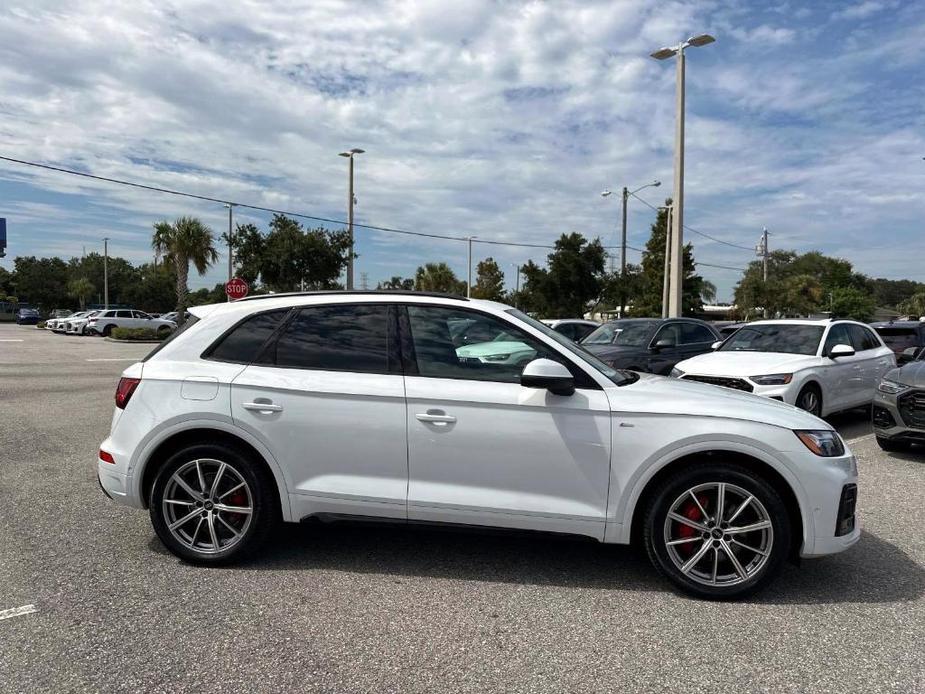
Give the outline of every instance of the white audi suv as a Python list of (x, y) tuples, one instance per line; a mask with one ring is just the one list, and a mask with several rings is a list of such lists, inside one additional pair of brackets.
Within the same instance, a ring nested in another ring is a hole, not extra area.
[[(297, 522), (309, 519), (378, 519), (538, 530), (587, 536), (606, 543), (642, 543), (657, 569), (686, 591), (704, 597), (726, 598), (744, 595), (766, 584), (788, 557), (811, 557), (844, 551), (861, 537), (855, 517), (857, 461), (828, 423), (792, 406), (732, 390), (610, 368), (565, 337), (515, 309), (498, 303), (416, 293), (331, 292), (266, 296), (195, 308), (185, 327), (125, 371), (117, 387), (111, 431), (98, 452), (98, 474), (103, 491), (117, 502), (149, 511), (156, 534), (175, 555), (197, 564), (218, 564), (238, 560), (259, 549), (277, 521)], [(531, 359), (525, 364), (470, 356), (472, 342), (453, 341), (461, 321), (482, 321), (486, 343), (500, 335), (529, 347)]]

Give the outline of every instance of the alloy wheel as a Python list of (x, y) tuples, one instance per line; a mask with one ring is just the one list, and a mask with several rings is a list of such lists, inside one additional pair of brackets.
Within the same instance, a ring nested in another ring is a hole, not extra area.
[(254, 510), (253, 496), (250, 487), (240, 473), (232, 466), (222, 461), (209, 458), (191, 460), (174, 472), (166, 483), (162, 500), (162, 512), (166, 527), (173, 537), (185, 547), (198, 553), (211, 554), (227, 551), (242, 540), (250, 527)]
[(811, 389), (807, 389), (802, 394), (800, 398), (799, 407), (804, 410), (813, 414), (817, 414), (819, 409), (819, 397), (815, 391)]
[(758, 575), (765, 567), (772, 553), (774, 534), (770, 516), (766, 508), (753, 494), (734, 484), (722, 482), (699, 484), (687, 490), (675, 499), (668, 511), (664, 525), (664, 544), (671, 562), (688, 579), (705, 586), (718, 587), (732, 586), (746, 582)]

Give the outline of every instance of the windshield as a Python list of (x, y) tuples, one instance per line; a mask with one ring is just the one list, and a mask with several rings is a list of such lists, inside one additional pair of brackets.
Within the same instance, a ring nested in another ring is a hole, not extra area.
[(743, 326), (725, 341), (718, 351), (743, 351), (784, 353), (810, 355), (816, 355), (824, 330), (822, 326), (792, 324), (764, 324)]
[(638, 379), (637, 375), (627, 371), (614, 369), (603, 362), (568, 338), (541, 322), (536, 320), (516, 309), (508, 309), (507, 313), (535, 328), (603, 375), (617, 385), (623, 385), (633, 382)]
[(638, 347), (647, 346), (655, 323), (655, 321), (617, 320), (602, 325), (589, 334), (582, 342), (582, 344), (628, 346)]

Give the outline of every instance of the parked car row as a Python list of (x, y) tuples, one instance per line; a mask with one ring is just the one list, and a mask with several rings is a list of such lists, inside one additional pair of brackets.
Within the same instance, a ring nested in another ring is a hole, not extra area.
[(177, 325), (174, 321), (161, 318), (155, 318), (144, 312), (132, 309), (109, 309), (73, 312), (67, 315), (49, 318), (45, 323), (45, 328), (54, 332), (82, 335), (98, 335), (109, 336), (114, 328), (148, 328), (163, 336), (176, 330)]

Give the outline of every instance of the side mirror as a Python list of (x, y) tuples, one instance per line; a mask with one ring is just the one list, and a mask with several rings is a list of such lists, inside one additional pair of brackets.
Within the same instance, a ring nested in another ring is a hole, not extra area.
[(715, 351), (719, 349), (722, 346), (723, 342), (722, 340), (714, 342), (711, 346), (711, 350)]
[(915, 360), (916, 356), (918, 352), (919, 348), (915, 347), (910, 347), (903, 350), (901, 354), (897, 358), (897, 364), (904, 364)]
[(675, 347), (676, 345), (675, 341), (669, 338), (662, 338), (657, 341), (653, 346), (653, 350), (657, 352), (661, 350)]
[(828, 356), (833, 360), (842, 357), (849, 357), (855, 355), (855, 351), (853, 347), (843, 344), (837, 344), (830, 349)]
[(556, 395), (569, 396), (575, 392), (574, 379), (570, 371), (560, 363), (549, 359), (539, 358), (528, 363), (524, 368), (520, 378), (520, 383), (524, 387), (548, 390)]

